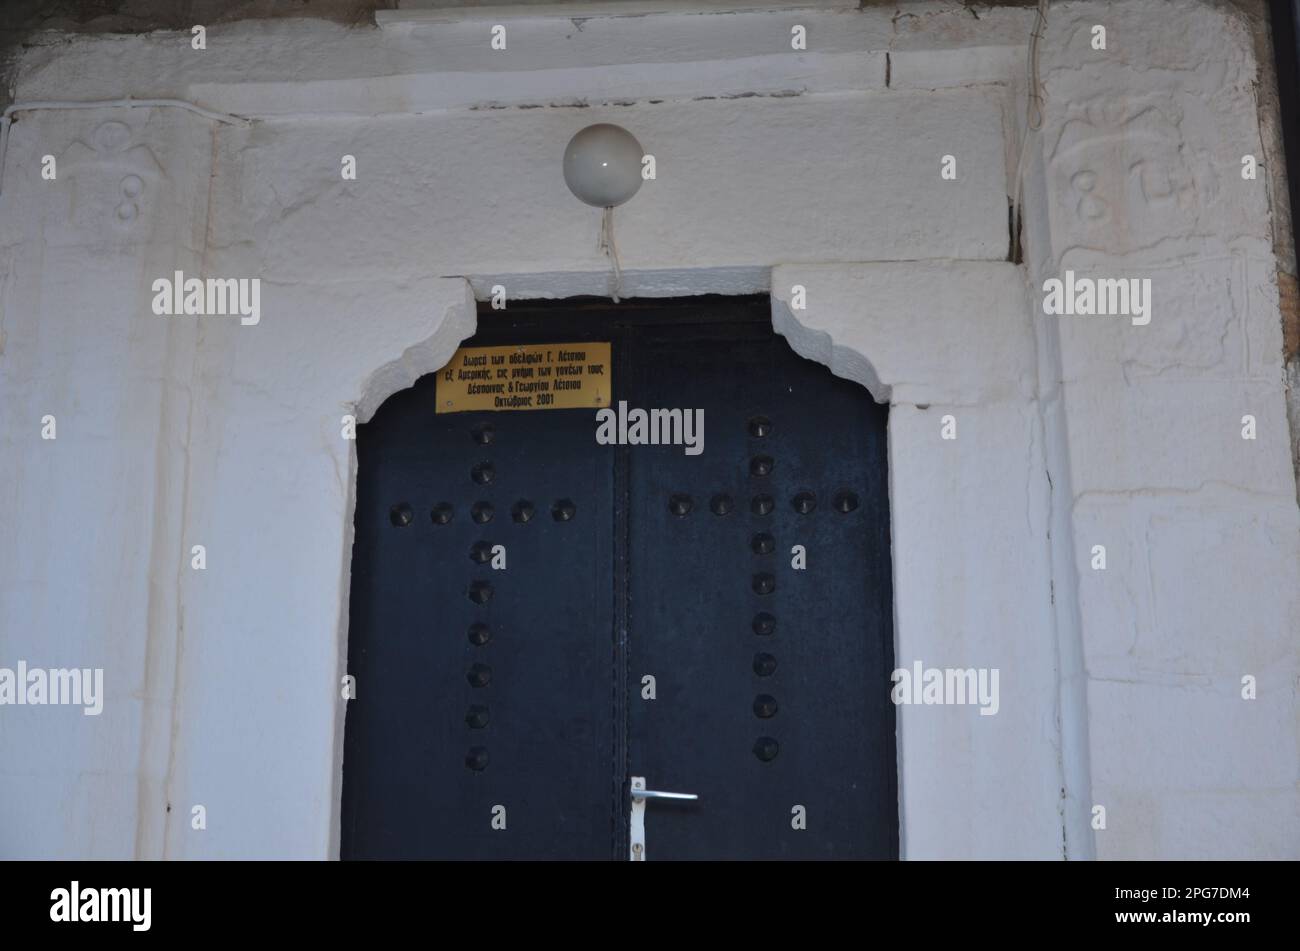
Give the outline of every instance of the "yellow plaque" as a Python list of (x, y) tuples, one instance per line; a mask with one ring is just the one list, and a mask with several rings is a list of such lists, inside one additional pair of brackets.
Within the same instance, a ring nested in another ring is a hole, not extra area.
[(436, 391), (438, 413), (478, 411), (591, 408), (608, 407), (612, 384), (609, 342), (568, 342), (459, 348), (448, 364), (438, 372)]

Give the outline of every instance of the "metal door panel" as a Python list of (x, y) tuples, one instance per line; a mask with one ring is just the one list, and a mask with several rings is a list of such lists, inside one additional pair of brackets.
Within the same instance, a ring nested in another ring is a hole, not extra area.
[[(359, 478), (348, 671), (357, 677), (358, 699), (350, 702), (344, 758), (344, 857), (609, 858), (613, 845), (616, 804), (612, 627), (612, 456), (594, 452), (590, 411), (547, 411), (543, 435), (529, 413), (435, 414), (432, 376), (388, 401), (358, 434)], [(506, 570), (495, 570), (470, 558), (473, 546), (483, 542), (506, 546)], [(416, 515), (410, 526), (394, 527), (389, 510), (405, 501)], [(481, 605), (468, 596), (474, 582), (491, 584), (491, 598)], [(562, 499), (574, 503), (573, 518), (557, 522), (551, 508)], [(442, 502), (455, 510), (447, 524), (434, 524), (431, 512)], [(533, 504), (533, 518), (520, 522), (511, 511), (521, 499)], [(472, 644), (468, 633), (474, 623), (488, 626), (488, 643)], [(492, 463), (492, 482), (476, 483), (471, 473), (481, 463)], [(492, 505), (491, 521), (477, 523), (472, 515), (478, 502)], [(504, 805), (506, 829), (493, 829), (491, 809)], [(471, 707), (486, 708), (487, 726), (471, 725)], [(490, 444), (476, 442), (473, 433), (486, 424), (494, 429)]]
[[(746, 343), (678, 334), (641, 336), (628, 399), (631, 405), (701, 407), (705, 410), (706, 451), (692, 458), (673, 446), (631, 449), (629, 634), (632, 690), (629, 700), (631, 769), (655, 787), (699, 793), (699, 803), (651, 803), (646, 812), (648, 858), (851, 858), (896, 856), (896, 795), (894, 790), (893, 711), (887, 700), (892, 658), (883, 411), (861, 389), (794, 355), (780, 337)], [(808, 569), (792, 570), (791, 548), (798, 543), (807, 549)], [(638, 686), (646, 673), (656, 677), (656, 700), (644, 700)], [(794, 510), (793, 498), (811, 492), (817, 505), (805, 515)], [(677, 516), (670, 507), (674, 494), (691, 497), (690, 513)], [(755, 633), (755, 618), (764, 613), (776, 619), (772, 634)], [(709, 503), (720, 494), (732, 498), (731, 511), (717, 515)], [(751, 436), (750, 420), (770, 419), (770, 434)], [(754, 745), (777, 743), (775, 758), (760, 760)], [(756, 535), (771, 536), (772, 552), (755, 553)], [(792, 828), (797, 805), (806, 811), (807, 829)], [(770, 496), (772, 511), (760, 515), (753, 502)], [(769, 580), (776, 590), (758, 593)]]

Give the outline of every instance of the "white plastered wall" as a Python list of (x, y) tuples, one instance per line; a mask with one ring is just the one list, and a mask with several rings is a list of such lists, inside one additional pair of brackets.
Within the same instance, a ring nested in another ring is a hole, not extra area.
[[(604, 292), (595, 216), (563, 189), (558, 159), (571, 133), (596, 120), (626, 125), (656, 157), (659, 175), (616, 217), (629, 294), (772, 293), (774, 323), (796, 348), (889, 401), (897, 663), (1001, 668), (1002, 709), (900, 707), (900, 826), (905, 857), (1300, 856), (1296, 803), (1297, 514), (1286, 446), (1277, 304), (1264, 182), (1241, 183), (1238, 154), (1258, 143), (1250, 40), (1232, 14), (1188, 1), (1184, 28), (1135, 4), (1056, 4), (1044, 56), (1049, 121), (1030, 149), (1025, 266), (1008, 263), (1007, 207), (1024, 95), (1021, 72), (1032, 12), (922, 3), (894, 10), (510, 19), (508, 51), (491, 53), (485, 20), (426, 23), (391, 15), (374, 31), (294, 21), (213, 28), (201, 54), (179, 33), (34, 46), (19, 63), (16, 100), (177, 97), (258, 119), (230, 127), (170, 109), (21, 112), (10, 136), (0, 213), (0, 664), (104, 666), (109, 699), (99, 719), (57, 708), (0, 709), (0, 853), (11, 856), (327, 857), (336, 853), (354, 448), (339, 435), (342, 414), (367, 418), (385, 397), (439, 366), (475, 325), (473, 297), (501, 282), (514, 299)], [(1157, 311), (1147, 328), (1036, 316), (1040, 280), (1069, 263), (1156, 276)], [(153, 316), (149, 283), (174, 272), (262, 279), (262, 322)], [(1112, 23), (1113, 57), (1099, 63), (1081, 36), (1092, 22)], [(1087, 181), (1118, 213), (1103, 221), (1076, 215)], [(1097, 537), (1109, 546), (1111, 568), (1092, 574), (1086, 555)], [(1234, 700), (1241, 673), (1259, 676), (1260, 700)], [(1258, 442), (1235, 438), (1244, 412), (1261, 420)], [(792, 23), (808, 26), (809, 51), (788, 51)], [(957, 181), (939, 180), (941, 155), (958, 157)], [(59, 180), (40, 179), (42, 155), (58, 156)], [(358, 180), (340, 180), (341, 155), (357, 156)], [(58, 417), (58, 440), (39, 439), (42, 415)], [(1087, 824), (1094, 803), (1108, 806), (1108, 830)], [(207, 570), (189, 569), (193, 544), (207, 546)], [(145, 185), (121, 212), (126, 174)], [(207, 807), (208, 829), (190, 829), (192, 805)], [(958, 439), (940, 440), (943, 415), (957, 418)], [(807, 309), (789, 308), (793, 284), (807, 288)]]

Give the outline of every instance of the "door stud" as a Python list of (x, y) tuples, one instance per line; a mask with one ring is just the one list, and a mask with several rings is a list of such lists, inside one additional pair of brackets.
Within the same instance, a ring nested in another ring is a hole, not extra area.
[(669, 510), (675, 517), (685, 517), (692, 510), (693, 502), (689, 495), (682, 494), (673, 494), (669, 500)]

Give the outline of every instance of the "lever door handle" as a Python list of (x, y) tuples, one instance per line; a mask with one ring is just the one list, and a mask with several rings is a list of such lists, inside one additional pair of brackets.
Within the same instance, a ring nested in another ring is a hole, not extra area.
[(696, 794), (650, 790), (633, 788), (631, 791), (631, 796), (633, 800), (642, 799), (698, 800), (698, 795)]
[(631, 776), (629, 784), (629, 792), (631, 800), (630, 821), (630, 853), (629, 857), (631, 861), (646, 861), (645, 805), (647, 800), (652, 799), (686, 801), (695, 801), (699, 799), (698, 795), (690, 793), (670, 792), (646, 789), (645, 776)]

